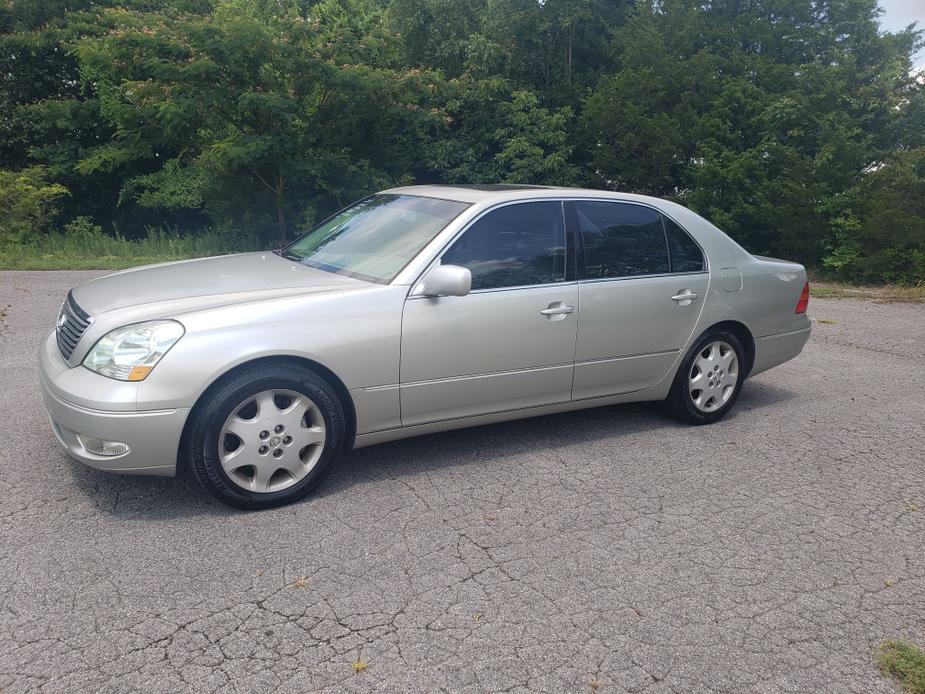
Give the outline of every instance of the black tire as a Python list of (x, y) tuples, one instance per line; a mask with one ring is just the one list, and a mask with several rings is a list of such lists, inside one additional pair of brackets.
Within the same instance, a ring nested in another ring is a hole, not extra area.
[[(671, 415), (687, 423), (698, 425), (709, 424), (722, 419), (732, 408), (738, 397), (747, 374), (746, 370), (745, 351), (740, 339), (731, 331), (714, 328), (709, 330), (700, 336), (685, 356), (676, 374), (669, 394), (665, 401), (666, 408)], [(738, 378), (731, 395), (720, 407), (710, 412), (704, 412), (696, 406), (687, 385), (697, 357), (711, 342), (725, 341), (735, 351), (738, 367)]]
[[(347, 429), (343, 407), (334, 389), (322, 378), (306, 366), (290, 363), (268, 362), (247, 367), (226, 376), (209, 389), (195, 407), (185, 434), (181, 452), (189, 469), (205, 489), (218, 499), (233, 507), (249, 510), (275, 507), (291, 503), (305, 497), (327, 476), (335, 459), (344, 447)], [(219, 436), (227, 418), (246, 399), (264, 391), (275, 389), (291, 390), (307, 396), (318, 406), (325, 423), (325, 441), (321, 456), (307, 475), (291, 486), (283, 490), (259, 493), (244, 489), (230, 479), (218, 459)]]

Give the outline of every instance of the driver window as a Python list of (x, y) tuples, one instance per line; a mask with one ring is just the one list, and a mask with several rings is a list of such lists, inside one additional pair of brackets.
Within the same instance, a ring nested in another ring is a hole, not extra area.
[(489, 212), (471, 226), (442, 257), (442, 263), (462, 266), (471, 270), (473, 290), (544, 284), (565, 281), (566, 249), (562, 204), (558, 200), (512, 204)]

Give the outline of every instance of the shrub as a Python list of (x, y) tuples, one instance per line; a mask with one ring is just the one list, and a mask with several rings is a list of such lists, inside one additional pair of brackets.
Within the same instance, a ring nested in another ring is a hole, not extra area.
[(69, 192), (61, 184), (47, 182), (45, 168), (36, 166), (17, 171), (0, 170), (0, 246), (33, 242), (51, 227), (58, 210), (55, 203)]

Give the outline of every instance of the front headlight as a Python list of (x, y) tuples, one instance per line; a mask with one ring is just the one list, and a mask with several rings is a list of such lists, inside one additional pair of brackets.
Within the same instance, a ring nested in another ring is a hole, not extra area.
[(183, 325), (175, 321), (167, 320), (133, 324), (116, 329), (103, 336), (86, 355), (83, 365), (91, 370), (111, 378), (126, 381), (143, 381), (161, 358), (180, 338), (184, 333)]

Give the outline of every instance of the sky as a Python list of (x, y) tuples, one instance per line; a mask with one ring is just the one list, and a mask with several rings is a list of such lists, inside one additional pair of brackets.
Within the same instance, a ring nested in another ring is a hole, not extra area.
[[(895, 31), (903, 29), (912, 22), (917, 22), (917, 29), (925, 29), (925, 0), (879, 0), (880, 7), (885, 11), (881, 18), (881, 25), (884, 30)], [(925, 69), (925, 47), (918, 52), (914, 62), (919, 69)]]

